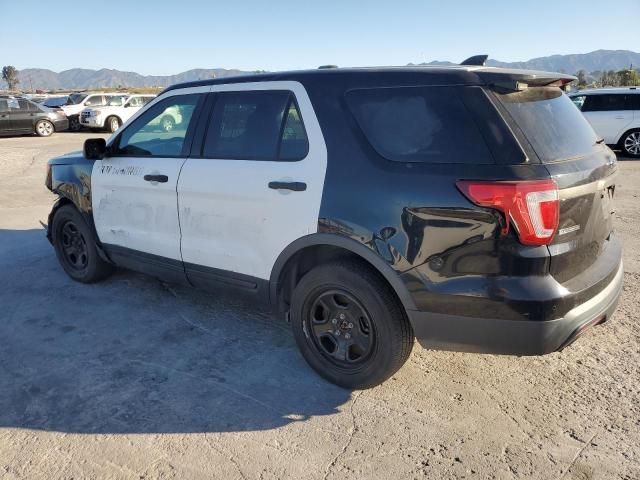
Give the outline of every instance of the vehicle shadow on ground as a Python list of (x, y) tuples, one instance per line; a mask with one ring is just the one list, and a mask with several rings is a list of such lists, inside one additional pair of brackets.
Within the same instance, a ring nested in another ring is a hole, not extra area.
[(273, 429), (316, 416), (333, 414), (350, 398), (351, 392), (325, 382), (308, 367), (298, 352), (287, 325), (273, 318), (267, 308), (245, 298), (207, 294), (186, 288), (165, 285), (153, 278), (129, 272), (118, 272), (103, 283), (84, 285), (71, 281), (60, 268), (42, 230), (0, 230), (0, 411), (0, 426), (82, 433), (222, 432)]

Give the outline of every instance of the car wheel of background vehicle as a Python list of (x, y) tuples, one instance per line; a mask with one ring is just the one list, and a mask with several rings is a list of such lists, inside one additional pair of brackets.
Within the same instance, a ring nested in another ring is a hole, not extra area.
[(414, 340), (412, 328), (398, 300), (380, 275), (362, 262), (349, 260), (318, 266), (304, 276), (294, 290), (290, 313), (290, 317), (296, 342), (307, 362), (322, 376), (331, 382), (346, 388), (369, 388), (381, 383), (392, 375), (405, 363), (412, 349)]
[(175, 122), (173, 118), (169, 116), (164, 116), (161, 120), (160, 124), (161, 128), (164, 132), (168, 132), (172, 131), (175, 127)]
[(620, 141), (619, 147), (620, 147), (624, 154), (634, 158), (640, 158), (640, 130), (633, 130), (625, 133)]
[(113, 266), (106, 262), (99, 256), (96, 246), (96, 238), (78, 210), (73, 205), (64, 205), (56, 212), (51, 226), (52, 232), (52, 239), (57, 258), (65, 271), (72, 279), (84, 283), (93, 283), (105, 278), (113, 272)]
[(79, 117), (77, 116), (72, 116), (68, 118), (69, 124), (68, 130), (70, 131), (74, 131), (75, 132), (80, 130), (81, 129), (81, 125), (79, 121)]
[(112, 116), (107, 118), (105, 122), (107, 129), (110, 133), (114, 133), (120, 126), (120, 122), (118, 118), (119, 117)]
[(52, 135), (55, 131), (54, 126), (50, 121), (46, 120), (41, 120), (36, 123), (35, 128), (35, 132), (38, 136), (43, 137), (48, 137)]

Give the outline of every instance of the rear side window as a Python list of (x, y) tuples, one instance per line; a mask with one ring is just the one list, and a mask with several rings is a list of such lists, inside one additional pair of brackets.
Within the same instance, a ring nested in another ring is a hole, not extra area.
[(308, 142), (301, 115), (291, 92), (285, 91), (250, 91), (246, 92), (229, 92), (217, 93), (204, 144), (203, 156), (208, 158), (275, 161), (294, 161), (303, 159), (308, 154)]
[(369, 142), (380, 155), (392, 161), (405, 162), (475, 164), (488, 164), (495, 163), (485, 142), (472, 117), (460, 97), (456, 87), (403, 87), (399, 88), (378, 88), (349, 91), (346, 96), (348, 105)]
[(497, 96), (515, 122), (520, 128), (542, 162), (550, 162), (585, 155), (592, 151), (598, 138), (590, 125), (568, 96), (556, 87), (531, 87), (523, 91), (503, 94), (497, 94)]
[(5, 112), (9, 111), (9, 109), (8, 104), (6, 99), (0, 99), (0, 112)]
[(618, 94), (596, 94), (586, 96), (584, 103), (581, 110), (584, 112), (613, 111), (632, 110), (631, 100), (630, 95)]

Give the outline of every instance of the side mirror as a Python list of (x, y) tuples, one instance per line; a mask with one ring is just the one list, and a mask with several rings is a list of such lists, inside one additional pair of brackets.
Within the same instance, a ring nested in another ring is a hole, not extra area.
[(106, 156), (107, 152), (106, 140), (102, 138), (94, 138), (92, 139), (88, 139), (85, 141), (83, 150), (85, 158), (89, 160), (101, 160)]

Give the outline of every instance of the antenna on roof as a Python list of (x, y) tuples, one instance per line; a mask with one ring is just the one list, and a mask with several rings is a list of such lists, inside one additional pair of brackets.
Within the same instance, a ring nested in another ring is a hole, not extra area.
[(476, 55), (470, 57), (463, 61), (460, 65), (481, 66), (484, 66), (487, 59), (488, 59), (488, 55)]

